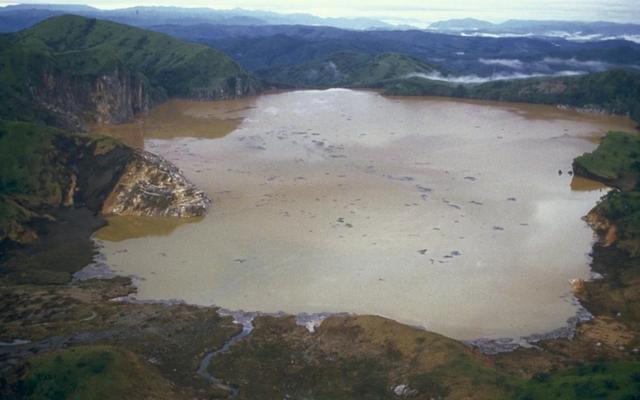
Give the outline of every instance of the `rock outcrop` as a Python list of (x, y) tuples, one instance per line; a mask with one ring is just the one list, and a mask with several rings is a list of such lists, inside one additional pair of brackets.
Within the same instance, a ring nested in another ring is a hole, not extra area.
[(609, 247), (615, 243), (617, 239), (617, 226), (599, 213), (597, 207), (589, 212), (584, 218), (584, 219), (597, 234), (599, 239), (598, 240), (601, 245), (605, 247)]
[(55, 118), (54, 125), (73, 131), (86, 131), (85, 122), (114, 123), (123, 123), (131, 120), (135, 113), (146, 111), (150, 105), (149, 91), (144, 79), (118, 62), (112, 69), (101, 74), (93, 76), (74, 76), (53, 68), (48, 68), (43, 71), (41, 78), (42, 84), (30, 84), (33, 99), (38, 105), (52, 114)]
[(145, 151), (136, 151), (119, 180), (103, 204), (101, 211), (103, 215), (167, 216), (184, 218), (205, 215), (211, 203), (209, 197), (184, 177), (182, 173), (177, 167), (161, 157)]
[(260, 84), (255, 77), (239, 75), (224, 79), (216, 85), (194, 88), (190, 92), (188, 97), (199, 100), (216, 100), (231, 99), (239, 97), (255, 95), (260, 92)]
[(74, 209), (85, 209), (93, 215), (127, 215), (177, 217), (181, 218), (205, 215), (211, 203), (209, 197), (186, 178), (176, 166), (161, 157), (142, 150), (136, 150), (110, 138), (96, 138), (58, 133), (49, 138), (50, 146), (47, 156), (42, 158), (42, 164), (32, 170), (38, 183), (29, 193), (17, 193), (9, 195), (0, 195), (0, 206), (12, 217), (0, 219), (0, 242), (6, 239), (12, 242), (27, 244), (39, 238), (38, 227), (42, 221), (51, 221), (57, 210)]

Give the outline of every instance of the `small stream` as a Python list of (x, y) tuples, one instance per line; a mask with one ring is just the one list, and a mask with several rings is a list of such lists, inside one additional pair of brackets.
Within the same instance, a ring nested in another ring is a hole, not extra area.
[(207, 353), (199, 365), (197, 372), (198, 375), (212, 383), (216, 387), (228, 392), (231, 393), (231, 397), (236, 397), (239, 390), (225, 383), (211, 374), (208, 369), (212, 359), (218, 355), (226, 352), (235, 344), (250, 334), (254, 328), (252, 323), (255, 315), (251, 314), (239, 314), (234, 316), (234, 323), (242, 325), (242, 331), (230, 338), (220, 349)]

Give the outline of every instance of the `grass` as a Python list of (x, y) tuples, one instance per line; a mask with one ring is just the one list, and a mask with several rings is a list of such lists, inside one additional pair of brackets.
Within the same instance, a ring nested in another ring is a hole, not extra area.
[(154, 87), (165, 90), (168, 96), (191, 96), (196, 91), (209, 87), (234, 76), (248, 76), (245, 72), (233, 61), (221, 52), (202, 45), (187, 43), (163, 34), (110, 22), (68, 15), (49, 19), (31, 28), (16, 34), (17, 42), (21, 47), (40, 51), (55, 57), (60, 67), (72, 69), (76, 74), (93, 76), (112, 69), (116, 64), (121, 63), (130, 69), (144, 75)]
[(53, 139), (61, 132), (53, 128), (28, 123), (0, 121), (0, 196), (20, 194), (39, 194), (44, 197), (59, 196), (59, 188), (51, 182), (43, 182), (44, 178), (56, 172), (48, 170), (54, 161), (54, 149)]
[(481, 356), (471, 353), (465, 345), (442, 336), (408, 327), (392, 321), (369, 315), (350, 318), (337, 317), (326, 319), (316, 333), (310, 334), (302, 327), (296, 326), (292, 318), (260, 318), (255, 321), (255, 329), (251, 336), (233, 346), (228, 353), (221, 354), (213, 360), (210, 369), (214, 375), (240, 388), (238, 399), (270, 398), (347, 399), (392, 399), (399, 398), (393, 392), (394, 387), (404, 384), (419, 392), (413, 398), (419, 399), (446, 398), (458, 399), (465, 398), (488, 399), (504, 398), (510, 387), (511, 379), (485, 364)]
[(0, 120), (0, 241), (6, 238), (21, 241), (26, 230), (25, 225), (34, 215), (28, 208), (61, 204), (63, 189), (67, 184), (66, 180), (67, 174), (63, 172), (64, 167), (58, 158), (54, 143), (56, 136), (63, 134), (57, 129), (29, 123), (4, 121)]
[(598, 147), (594, 152), (585, 154), (575, 159), (574, 166), (590, 175), (600, 178), (607, 181), (614, 181), (622, 179), (629, 182), (635, 187), (640, 177), (640, 137), (636, 134), (620, 132), (609, 132)]
[(130, 398), (169, 398), (171, 391), (165, 381), (147, 366), (143, 366), (134, 354), (111, 346), (84, 346), (38, 355), (29, 359), (30, 367), (24, 382), (24, 398), (31, 400), (104, 400)]
[(539, 374), (530, 381), (523, 385), (518, 394), (513, 397), (518, 400), (542, 400), (551, 399), (574, 400), (604, 399), (617, 400), (635, 400), (640, 399), (640, 362), (609, 362), (603, 363), (589, 364), (560, 372)]

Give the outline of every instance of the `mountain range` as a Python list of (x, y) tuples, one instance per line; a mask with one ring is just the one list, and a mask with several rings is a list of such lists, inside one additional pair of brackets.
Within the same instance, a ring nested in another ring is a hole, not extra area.
[(341, 52), (350, 52), (372, 54), (395, 53), (407, 55), (428, 63), (441, 65), (456, 75), (470, 75), (488, 79), (495, 77), (503, 78), (548, 75), (563, 73), (582, 73), (597, 72), (619, 67), (640, 68), (640, 44), (622, 40), (587, 42), (578, 42), (555, 38), (528, 38), (512, 37), (502, 38), (468, 37), (417, 30), (392, 31), (388, 30), (364, 31), (345, 30), (329, 27), (305, 26), (229, 26), (205, 24), (189, 25), (159, 25), (149, 28), (189, 41), (205, 44), (223, 51), (247, 69), (252, 71), (305, 63)]
[(0, 8), (0, 32), (14, 32), (28, 27), (49, 17), (67, 14), (73, 14), (86, 17), (103, 19), (139, 27), (146, 27), (165, 24), (188, 25), (203, 23), (222, 25), (240, 25), (244, 26), (267, 25), (297, 25), (330, 26), (346, 29), (362, 30), (367, 29), (392, 29), (394, 25), (370, 18), (324, 18), (304, 13), (288, 14), (237, 8), (229, 10), (218, 10), (210, 8), (156, 7), (145, 7), (141, 6), (128, 8), (105, 10), (83, 5), (28, 4), (18, 4)]

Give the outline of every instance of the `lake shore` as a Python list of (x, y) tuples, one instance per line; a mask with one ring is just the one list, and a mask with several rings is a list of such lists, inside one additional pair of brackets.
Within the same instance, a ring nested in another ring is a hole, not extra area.
[[(373, 391), (410, 393), (414, 389), (419, 396), (447, 396), (451, 398), (494, 398), (511, 394), (520, 382), (542, 373), (606, 359), (610, 361), (640, 361), (640, 321), (636, 305), (626, 305), (626, 299), (637, 298), (640, 288), (640, 264), (614, 248), (595, 243), (593, 250), (592, 270), (603, 278), (575, 284), (576, 296), (593, 317), (575, 324), (568, 337), (542, 338), (526, 348), (493, 342), (476, 343), (476, 349), (457, 341), (384, 318), (372, 316), (330, 316), (314, 326), (313, 332), (291, 316), (259, 316), (254, 321), (254, 330), (239, 342), (214, 358), (209, 367), (212, 375), (237, 389), (237, 399), (252, 398), (257, 393), (270, 393), (267, 384), (288, 379), (284, 371), (303, 378), (306, 370), (286, 369), (282, 365), (294, 364), (309, 365), (326, 375), (321, 380), (333, 383), (336, 390), (362, 390), (362, 385), (373, 380), (385, 383), (380, 387), (369, 387)], [(222, 349), (242, 328), (216, 307), (193, 306), (179, 302), (143, 302), (113, 301), (135, 295), (136, 289), (132, 278), (104, 276), (100, 278), (63, 284), (17, 282), (2, 277), (3, 307), (0, 314), (3, 325), (0, 341), (12, 344), (0, 347), (0, 369), (7, 374), (0, 394), (11, 394), (23, 390), (20, 385), (31, 359), (40, 353), (106, 345), (131, 352), (142, 363), (144, 372), (169, 384), (172, 398), (226, 398), (229, 392), (212, 386), (197, 373), (199, 363), (209, 352)], [(344, 381), (337, 373), (356, 369), (361, 375)], [(266, 372), (260, 377), (250, 375), (257, 366)], [(437, 385), (426, 378), (438, 370)]]

